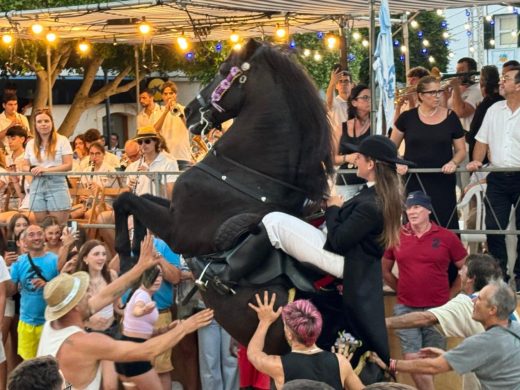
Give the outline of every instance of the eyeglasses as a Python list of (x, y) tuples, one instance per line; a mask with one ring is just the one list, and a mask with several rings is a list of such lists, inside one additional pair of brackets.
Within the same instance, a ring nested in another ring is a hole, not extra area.
[(515, 79), (513, 77), (505, 76), (501, 76), (500, 79), (500, 81), (504, 82)]
[(137, 142), (140, 146), (141, 145), (144, 143), (148, 145), (149, 144), (153, 141), (152, 140), (151, 138), (146, 138), (148, 139), (141, 139), (137, 140)]
[(424, 91), (419, 93), (425, 94), (431, 96), (439, 96), (443, 94), (444, 92), (444, 90), (433, 90), (429, 91)]
[(369, 101), (371, 100), (371, 96), (367, 95), (362, 95), (364, 96), (359, 96), (354, 99), (355, 100), (360, 100), (360, 99), (365, 101)]

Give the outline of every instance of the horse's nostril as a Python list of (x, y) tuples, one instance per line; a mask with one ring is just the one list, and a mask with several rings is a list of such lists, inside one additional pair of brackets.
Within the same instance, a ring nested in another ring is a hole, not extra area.
[(184, 111), (185, 117), (188, 117), (190, 114), (191, 110), (187, 107), (185, 107)]

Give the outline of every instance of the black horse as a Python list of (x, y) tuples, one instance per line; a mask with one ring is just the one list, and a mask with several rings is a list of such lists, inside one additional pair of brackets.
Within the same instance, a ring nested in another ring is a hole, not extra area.
[[(333, 170), (331, 129), (324, 104), (311, 80), (300, 66), (276, 48), (252, 40), (239, 52), (233, 52), (221, 66), (219, 74), (186, 108), (187, 122), (192, 133), (203, 134), (227, 120), (233, 118), (233, 123), (202, 161), (179, 176), (175, 184), (172, 201), (146, 196), (138, 197), (130, 193), (122, 194), (114, 204), (116, 215), (116, 250), (125, 262), (131, 254), (127, 223), (128, 214), (134, 215), (136, 244), (146, 227), (163, 240), (176, 252), (196, 259), (188, 263), (197, 277), (202, 273), (201, 260), (213, 260), (234, 247), (244, 232), (257, 225), (263, 216), (272, 211), (282, 211), (302, 218), (306, 216), (307, 203), (319, 203), (328, 190), (327, 180)], [(254, 273), (258, 283), (241, 283), (231, 286), (224, 283), (209, 283), (203, 297), (207, 305), (215, 310), (215, 318), (235, 339), (246, 345), (257, 326), (256, 313), (247, 308), (247, 302), (252, 302), (255, 293), (266, 289), (277, 294), (277, 304), (284, 305), (289, 300), (288, 291), (293, 279), (278, 275), (274, 280), (261, 279), (261, 266)], [(309, 292), (305, 295), (312, 298), (324, 315), (325, 328), (323, 333), (329, 339), (321, 345), (330, 345), (336, 331), (342, 328), (341, 297), (334, 291), (327, 297)], [(280, 320), (270, 330), (266, 343), (266, 352), (279, 354), (288, 351)], [(297, 262), (293, 262), (287, 274), (294, 277), (299, 272)]]

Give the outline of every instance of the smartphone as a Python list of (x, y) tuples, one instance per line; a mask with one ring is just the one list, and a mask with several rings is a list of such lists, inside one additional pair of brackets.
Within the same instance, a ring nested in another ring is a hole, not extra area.
[(7, 246), (6, 250), (9, 252), (17, 252), (18, 248), (17, 249), (16, 241), (14, 240), (8, 240), (7, 242)]
[(70, 228), (71, 232), (73, 233), (77, 231), (78, 230), (78, 226), (77, 221), (68, 221), (67, 223), (67, 227)]

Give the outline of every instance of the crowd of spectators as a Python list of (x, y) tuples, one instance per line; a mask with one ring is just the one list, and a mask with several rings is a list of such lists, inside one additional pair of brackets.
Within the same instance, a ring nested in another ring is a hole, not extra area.
[[(181, 321), (175, 318), (174, 285), (194, 277), (182, 267), (182, 259), (158, 238), (146, 237), (138, 265), (121, 276), (114, 250), (114, 232), (110, 228), (87, 231), (67, 222), (114, 224), (111, 202), (122, 190), (171, 198), (177, 175), (161, 175), (158, 182), (148, 175), (117, 176), (114, 172), (176, 172), (188, 169), (194, 161), (182, 106), (176, 99), (177, 86), (168, 81), (161, 86), (162, 106), (155, 102), (152, 91), (141, 90), (137, 135), (124, 143), (115, 132), (106, 140), (98, 129), (89, 129), (69, 140), (57, 132), (52, 113), (47, 109), (33, 111), (33, 127), (19, 111), (16, 94), (3, 95), (4, 112), (0, 114), (0, 172), (14, 172), (20, 175), (0, 176), (0, 222), (7, 227), (0, 231), (0, 318), (3, 339), (0, 354), (0, 390), (7, 387), (8, 367), (11, 372), (8, 388), (24, 388), (23, 381), (47, 381), (49, 389), (71, 384), (74, 388), (117, 389), (120, 382), (126, 388), (172, 388), (172, 349), (185, 335), (198, 330), (199, 354), (200, 380), (203, 389), (237, 389), (239, 384), (268, 389), (268, 375), (279, 389), (291, 379), (315, 379), (334, 388), (364, 388), (346, 357), (320, 350), (315, 343), (321, 329), (321, 315), (309, 301), (298, 301), (276, 311), (268, 294), (249, 306), (258, 313), (259, 327), (249, 346), (241, 346), (238, 362), (231, 337), (213, 320), (211, 308)], [(475, 171), (487, 162), (498, 168), (520, 168), (520, 119), (520, 67), (513, 60), (503, 66), (501, 79), (496, 67), (483, 67), (479, 84), (465, 73), (476, 70), (476, 63), (465, 57), (458, 62), (458, 72), (465, 74), (444, 88), (423, 68), (413, 68), (407, 76), (412, 89), (399, 104), (390, 138), (408, 160), (423, 168), (439, 168), (442, 173), (413, 175), (400, 165), (396, 170), (407, 177), (405, 215), (398, 246), (387, 245), (384, 255), (378, 257), (385, 282), (398, 293), (394, 316), (386, 319), (387, 328), (399, 329), (404, 360), (390, 360), (389, 371), (411, 373), (418, 389), (434, 389), (433, 374), (454, 370), (465, 375), (464, 388), (511, 386), (519, 384), (520, 360), (506, 351), (520, 346), (515, 294), (501, 279), (508, 280), (507, 257), (503, 236), (488, 234), (488, 256), (468, 254), (457, 236), (447, 230), (457, 228), (456, 195), (456, 170), (461, 165)], [(370, 88), (355, 84), (349, 71), (334, 67), (326, 97), (336, 138), (335, 162), (338, 168), (353, 168), (363, 163), (369, 173), (376, 165), (346, 145), (362, 145), (370, 135)], [(520, 172), (493, 172), (487, 176), (486, 228), (505, 230), (513, 206), (519, 230)], [(265, 355), (261, 350), (268, 328), (281, 314), (292, 353), (281, 357)], [(356, 196), (367, 179), (371, 188), (375, 175), (340, 174), (337, 178), (334, 208)], [(337, 277), (343, 277), (343, 256), (328, 245), (340, 262), (319, 266)], [(467, 337), (459, 347), (444, 353), (445, 336)], [(449, 278), (449, 264), (459, 269), (460, 278)], [(520, 264), (513, 271), (520, 286)], [(39, 369), (47, 372), (36, 379), (33, 374)], [(69, 171), (67, 176), (45, 174)], [(64, 378), (53, 374), (59, 367)], [(468, 157), (466, 140), (472, 146)], [(336, 363), (337, 371), (328, 370)], [(75, 366), (81, 360), (81, 371)]]

